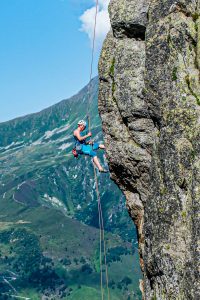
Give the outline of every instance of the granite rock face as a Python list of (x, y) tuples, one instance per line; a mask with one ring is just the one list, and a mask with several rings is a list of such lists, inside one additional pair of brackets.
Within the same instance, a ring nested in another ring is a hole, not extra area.
[(199, 77), (200, 57), (200, 1), (190, 0), (153, 0), (149, 1), (129, 0), (115, 0), (110, 3), (110, 14), (112, 29), (104, 43), (99, 63), (99, 109), (102, 120), (108, 159), (112, 178), (119, 186), (126, 196), (128, 210), (138, 229), (138, 235), (141, 266), (145, 278), (141, 284), (144, 299), (200, 299), (198, 266), (200, 259), (198, 250), (199, 242), (199, 216), (198, 212), (200, 199), (200, 85)]
[(145, 33), (147, 21), (147, 17), (148, 5), (149, 1), (145, 0), (138, 1), (128, 0), (120, 0), (122, 1), (111, 0), (110, 11), (110, 16), (112, 28), (114, 36), (119, 38), (124, 36), (129, 37), (139, 37), (137, 38), (145, 37)]

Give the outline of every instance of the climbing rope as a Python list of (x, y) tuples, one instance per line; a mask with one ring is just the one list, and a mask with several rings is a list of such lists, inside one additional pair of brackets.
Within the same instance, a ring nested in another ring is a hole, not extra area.
[[(99, 225), (100, 233), (100, 241), (99, 248), (100, 246), (99, 252), (100, 252), (99, 256), (100, 264), (100, 274), (101, 294), (101, 299), (104, 300), (103, 278), (102, 254), (102, 252), (103, 252), (104, 258), (105, 269), (106, 279), (107, 295), (107, 299), (110, 300), (109, 284), (108, 271), (106, 253), (106, 247), (105, 236), (104, 223), (102, 210), (101, 203), (101, 199), (99, 191), (99, 186), (97, 172), (94, 164), (93, 163), (93, 167), (95, 182), (96, 194), (98, 202)], [(90, 110), (89, 112), (91, 101), (92, 96), (91, 93), (91, 84), (93, 72), (94, 54), (95, 45), (96, 33), (96, 29), (98, 10), (98, 0), (96, 0), (95, 16), (94, 23), (93, 39), (92, 44), (92, 53), (90, 69), (90, 73), (88, 89), (88, 95), (87, 116), (89, 133), (91, 131)], [(102, 242), (103, 244), (103, 251), (102, 250)]]
[[(93, 72), (94, 55), (95, 44), (96, 36), (96, 30), (97, 20), (99, 0), (96, 0), (95, 16), (94, 23), (93, 37), (92, 44), (92, 52), (90, 68), (89, 84), (88, 89), (88, 95), (91, 95), (91, 83)], [(90, 119), (89, 111), (90, 105), (90, 98), (91, 100), (90, 96), (89, 99), (87, 107), (87, 114), (88, 122), (88, 126), (89, 130), (91, 128)]]
[[(98, 202), (99, 221), (100, 233), (100, 261), (101, 279), (101, 285), (102, 283), (103, 276), (102, 259), (102, 243), (103, 241), (104, 262), (105, 266), (106, 280), (107, 294), (108, 298), (106, 299), (110, 300), (109, 283), (108, 273), (107, 260), (107, 256), (106, 245), (105, 236), (104, 223), (102, 209), (101, 204), (101, 200), (98, 186), (98, 179), (96, 169), (94, 165), (95, 164), (93, 164), (95, 180), (96, 191)], [(103, 291), (103, 286), (102, 289)], [(101, 294), (103, 295), (103, 293)], [(103, 296), (102, 297), (103, 300)]]

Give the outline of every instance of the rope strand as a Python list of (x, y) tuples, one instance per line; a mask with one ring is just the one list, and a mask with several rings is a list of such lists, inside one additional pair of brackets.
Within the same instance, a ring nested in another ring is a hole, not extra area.
[[(98, 13), (98, 8), (99, 0), (96, 0), (95, 16), (94, 23), (93, 39), (92, 46), (92, 53), (91, 60), (90, 71), (89, 82), (88, 91), (88, 95), (91, 96), (91, 83), (93, 71), (94, 55), (95, 44), (96, 34), (97, 17)], [(88, 99), (87, 112), (87, 116), (90, 120), (89, 115), (90, 101), (91, 97), (87, 97), (90, 99)], [(90, 130), (90, 121), (89, 119), (89, 123), (88, 126)]]
[[(104, 223), (102, 211), (101, 204), (100, 202), (100, 211), (102, 222), (102, 236), (103, 242), (104, 258), (105, 267), (106, 275), (106, 284), (107, 290), (108, 300), (110, 300), (109, 282), (108, 272), (107, 261), (107, 252), (106, 245), (105, 236)], [(98, 182), (97, 183), (98, 185)]]
[[(98, 207), (99, 217), (100, 223), (99, 221), (100, 226), (100, 230), (101, 238), (100, 242), (103, 241), (104, 260), (105, 265), (106, 277), (106, 282), (107, 292), (108, 298), (106, 299), (110, 300), (109, 283), (108, 273), (107, 260), (107, 254), (106, 247), (105, 236), (104, 223), (102, 211), (100, 195), (98, 185), (98, 179), (96, 170), (94, 165), (93, 164), (94, 170), (95, 179), (96, 191), (98, 202)], [(102, 261), (102, 254), (101, 256), (101, 263)]]
[[(100, 276), (101, 292), (101, 296), (102, 300), (104, 299), (103, 281), (103, 274), (102, 257), (102, 221), (100, 212), (101, 202), (100, 204), (100, 199), (98, 191), (98, 189), (96, 190), (98, 201), (98, 206), (99, 222), (99, 228), (100, 228), (99, 232), (100, 236), (100, 240), (99, 247), (100, 247), (99, 252), (100, 269)], [(95, 167), (93, 164), (94, 170), (95, 178), (96, 176), (96, 172)], [(96, 184), (96, 179), (95, 182)]]
[[(105, 234), (103, 217), (101, 204), (101, 200), (98, 185), (98, 180), (97, 173), (94, 163), (93, 165), (95, 181), (96, 192), (98, 203), (99, 222), (100, 236), (100, 250), (99, 248), (100, 253), (99, 257), (100, 261), (100, 273), (101, 295), (101, 299), (104, 300), (103, 279), (102, 255), (102, 241), (103, 243), (104, 261), (105, 265), (106, 277), (107, 295), (108, 295), (107, 299), (110, 300), (109, 285), (108, 272), (106, 255), (106, 251)], [(94, 25), (93, 37), (92, 48), (92, 53), (90, 69), (90, 74), (88, 90), (88, 99), (87, 112), (88, 128), (90, 132), (91, 130), (91, 123), (89, 111), (91, 102), (92, 95), (91, 94), (91, 83), (93, 71), (94, 55), (95, 44), (96, 34), (97, 17), (98, 13), (98, 6), (99, 2), (100, 1), (96, 0), (95, 16)]]

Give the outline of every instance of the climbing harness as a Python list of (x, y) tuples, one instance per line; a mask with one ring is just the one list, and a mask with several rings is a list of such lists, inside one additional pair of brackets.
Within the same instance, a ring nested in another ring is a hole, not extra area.
[[(99, 223), (100, 233), (100, 240), (99, 247), (100, 247), (99, 251), (100, 255), (99, 254), (100, 264), (100, 269), (101, 277), (100, 275), (101, 293), (101, 299), (104, 300), (103, 278), (103, 274), (102, 257), (104, 254), (104, 260), (105, 270), (106, 280), (107, 296), (107, 300), (110, 300), (109, 283), (108, 271), (106, 253), (107, 252), (106, 247), (105, 236), (104, 223), (102, 210), (101, 203), (101, 199), (99, 191), (99, 185), (98, 181), (97, 172), (94, 163), (93, 164), (93, 168), (95, 181), (95, 185), (98, 204)], [(94, 21), (93, 41), (92, 46), (92, 53), (90, 71), (90, 75), (88, 89), (88, 97), (87, 114), (87, 118), (89, 131), (91, 131), (90, 113), (89, 113), (91, 98), (91, 83), (93, 71), (94, 56), (94, 52), (96, 35), (96, 29), (98, 10), (98, 0), (96, 0), (95, 20)]]

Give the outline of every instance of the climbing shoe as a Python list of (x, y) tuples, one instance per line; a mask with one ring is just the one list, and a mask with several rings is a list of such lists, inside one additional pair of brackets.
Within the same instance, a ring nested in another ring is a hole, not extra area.
[(110, 171), (103, 169), (98, 171), (101, 173), (108, 173)]

